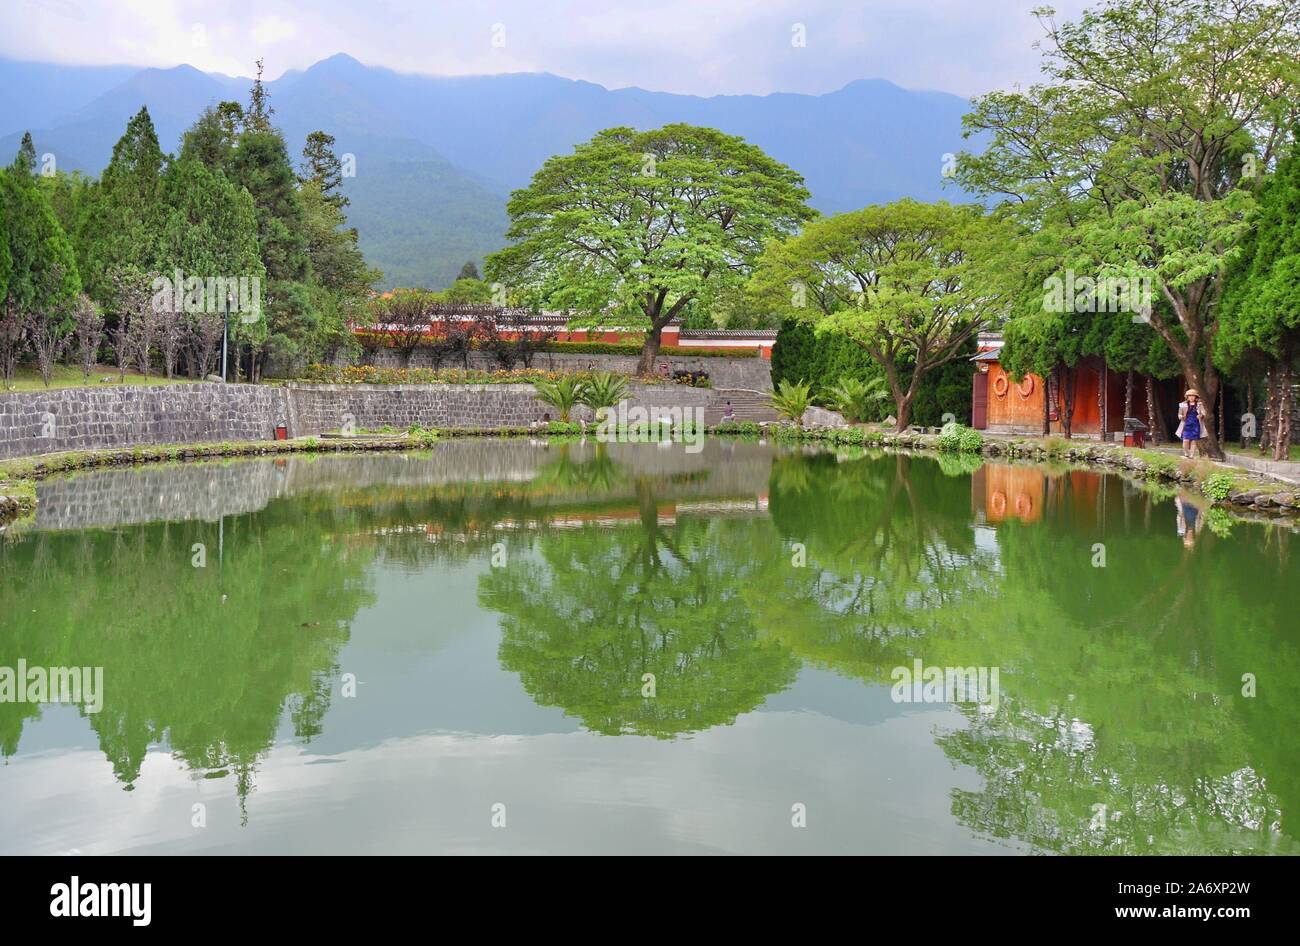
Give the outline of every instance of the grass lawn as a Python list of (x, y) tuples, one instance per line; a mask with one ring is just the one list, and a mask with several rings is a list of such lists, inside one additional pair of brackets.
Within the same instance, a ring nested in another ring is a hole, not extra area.
[[(50, 388), (61, 388), (83, 386), (100, 386), (102, 377), (112, 377), (112, 384), (118, 384), (118, 368), (110, 365), (98, 365), (91, 371), (89, 383), (85, 381), (80, 366), (55, 365)], [(11, 387), (0, 380), (0, 392), (44, 390), (44, 385), (36, 365), (20, 365)], [(179, 377), (170, 380), (158, 375), (150, 375), (147, 379), (138, 372), (128, 369), (125, 376), (125, 385), (188, 383), (195, 379)]]
[[(1261, 456), (1257, 447), (1243, 448), (1239, 445), (1230, 443), (1225, 445), (1225, 449), (1231, 453), (1248, 455), (1259, 458), (1272, 460), (1272, 455), (1271, 450), (1267, 455)], [(1300, 444), (1291, 444), (1289, 455), (1289, 460), (1294, 461), (1300, 461)]]

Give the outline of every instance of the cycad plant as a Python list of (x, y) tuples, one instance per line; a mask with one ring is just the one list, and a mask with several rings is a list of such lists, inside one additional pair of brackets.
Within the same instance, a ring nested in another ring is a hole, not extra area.
[(770, 396), (771, 405), (780, 416), (787, 419), (796, 424), (801, 422), (804, 414), (811, 405), (811, 385), (807, 383), (793, 383), (786, 379), (781, 381), (779, 389)]
[(851, 423), (863, 423), (874, 414), (872, 408), (875, 403), (885, 400), (890, 396), (884, 378), (877, 376), (865, 381), (849, 376), (844, 376), (827, 393), (827, 401)]
[(553, 381), (543, 379), (535, 382), (538, 399), (558, 410), (560, 423), (570, 422), (570, 411), (577, 405), (583, 402), (587, 384), (585, 380), (573, 374), (567, 374)]
[(628, 382), (626, 377), (609, 371), (594, 372), (586, 382), (581, 397), (581, 402), (597, 412), (604, 408), (615, 408), (628, 394)]

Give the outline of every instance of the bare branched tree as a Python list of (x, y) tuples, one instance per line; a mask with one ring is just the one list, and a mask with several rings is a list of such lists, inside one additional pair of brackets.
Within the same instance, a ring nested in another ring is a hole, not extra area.
[(88, 296), (83, 293), (78, 296), (74, 313), (74, 329), (75, 347), (83, 373), (83, 379), (88, 381), (93, 367), (98, 363), (99, 349), (104, 337), (105, 320), (102, 311)]

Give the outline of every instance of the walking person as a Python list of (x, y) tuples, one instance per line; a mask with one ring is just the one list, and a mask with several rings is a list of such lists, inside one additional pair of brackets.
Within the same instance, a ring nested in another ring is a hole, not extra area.
[(1189, 458), (1199, 456), (1199, 440), (1206, 438), (1205, 424), (1207, 412), (1200, 399), (1198, 391), (1189, 388), (1185, 393), (1185, 399), (1178, 407), (1179, 426), (1176, 435), (1181, 439), (1184, 456)]

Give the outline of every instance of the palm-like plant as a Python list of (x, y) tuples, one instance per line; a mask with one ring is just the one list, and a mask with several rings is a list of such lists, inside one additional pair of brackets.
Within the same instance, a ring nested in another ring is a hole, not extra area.
[(786, 379), (780, 383), (779, 389), (770, 396), (772, 406), (779, 415), (795, 423), (800, 423), (804, 414), (811, 405), (811, 385), (807, 383), (793, 383)]
[(582, 403), (598, 412), (603, 408), (613, 408), (626, 398), (628, 391), (627, 377), (608, 371), (593, 373), (586, 382), (581, 399)]
[(877, 376), (865, 381), (849, 376), (845, 376), (827, 392), (827, 399), (849, 422), (858, 423), (866, 421), (872, 414), (872, 405), (890, 397), (884, 378)]
[(569, 423), (571, 409), (582, 402), (587, 387), (585, 380), (575, 375), (564, 375), (554, 381), (542, 379), (535, 382), (538, 399), (558, 410), (560, 422)]

